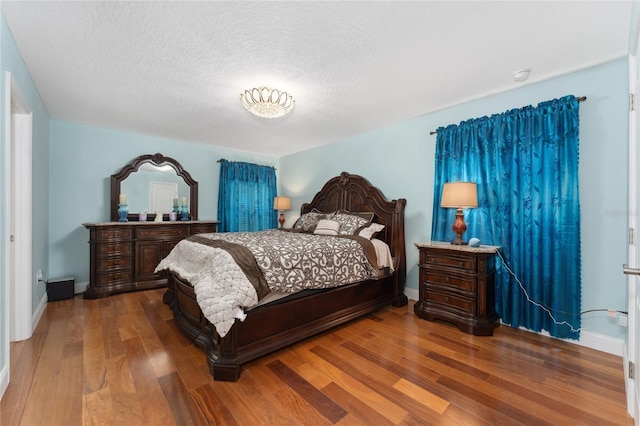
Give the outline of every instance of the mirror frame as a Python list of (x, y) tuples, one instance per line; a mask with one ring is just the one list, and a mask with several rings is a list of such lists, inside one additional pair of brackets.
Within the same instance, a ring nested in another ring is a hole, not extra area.
[[(182, 177), (185, 182), (190, 188), (190, 220), (197, 221), (198, 213), (198, 184), (182, 166), (178, 161), (170, 157), (166, 157), (159, 153), (151, 155), (142, 155), (135, 158), (128, 164), (115, 174), (111, 175), (111, 221), (119, 221), (118, 210), (119, 197), (121, 189), (121, 183), (132, 173), (138, 171), (141, 166), (146, 163), (150, 163), (155, 166), (170, 165), (174, 168), (178, 176)], [(139, 213), (129, 213), (127, 218), (131, 221), (139, 221)], [(152, 220), (151, 215), (148, 220)]]

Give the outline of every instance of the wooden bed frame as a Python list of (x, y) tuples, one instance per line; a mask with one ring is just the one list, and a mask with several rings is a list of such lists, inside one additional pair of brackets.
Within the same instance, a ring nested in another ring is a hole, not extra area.
[(239, 378), (242, 365), (250, 361), (324, 331), (389, 305), (404, 306), (408, 301), (404, 293), (406, 270), (406, 260), (404, 228), (404, 217), (405, 199), (387, 201), (381, 191), (372, 185), (363, 177), (344, 172), (339, 176), (330, 179), (311, 201), (302, 205), (300, 214), (309, 212), (314, 208), (323, 212), (330, 212), (342, 209), (354, 212), (374, 212), (374, 221), (386, 226), (376, 238), (383, 240), (389, 245), (394, 261), (394, 272), (377, 279), (314, 292), (300, 297), (290, 297), (253, 308), (243, 322), (237, 321), (224, 337), (220, 338), (213, 327), (203, 315), (196, 300), (193, 286), (170, 273), (168, 289), (163, 300), (172, 308), (177, 326), (206, 352), (210, 372), (216, 381), (235, 381)]

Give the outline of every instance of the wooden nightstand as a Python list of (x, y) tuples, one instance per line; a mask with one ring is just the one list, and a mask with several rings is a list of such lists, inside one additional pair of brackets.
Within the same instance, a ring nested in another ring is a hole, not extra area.
[(415, 315), (431, 321), (437, 319), (453, 323), (462, 331), (479, 336), (491, 336), (498, 320), (494, 305), (495, 297), (494, 275), (495, 271), (495, 254), (499, 247), (483, 245), (479, 247), (460, 246), (442, 242), (415, 243), (419, 250), (419, 300), (414, 307)]

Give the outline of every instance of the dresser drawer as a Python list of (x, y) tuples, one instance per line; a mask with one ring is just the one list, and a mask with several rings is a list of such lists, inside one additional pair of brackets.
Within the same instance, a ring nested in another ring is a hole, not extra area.
[(96, 234), (98, 241), (110, 241), (116, 239), (131, 239), (133, 236), (133, 230), (130, 228), (113, 227), (115, 228), (99, 229)]
[(465, 314), (475, 315), (476, 311), (475, 307), (476, 303), (474, 298), (466, 297), (450, 293), (432, 290), (427, 286), (426, 293), (426, 298), (429, 302), (429, 304), (438, 304), (441, 308), (452, 311)]
[(202, 233), (215, 233), (216, 231), (216, 225), (214, 224), (204, 224), (200, 225), (191, 225), (190, 228), (190, 235), (192, 235)]
[(121, 283), (129, 283), (133, 281), (133, 271), (129, 269), (130, 270), (122, 270), (118, 271), (108, 272), (97, 274), (96, 281), (96, 285), (100, 286), (108, 284), (111, 285)]
[(439, 271), (434, 271), (427, 269), (423, 275), (424, 279), (423, 282), (427, 282), (429, 285), (438, 286), (454, 290), (460, 290), (469, 293), (476, 294), (476, 286), (477, 280), (472, 276), (468, 276), (452, 274), (450, 273), (446, 274)]
[(477, 269), (477, 258), (472, 256), (458, 255), (454, 253), (443, 253), (436, 251), (427, 252), (425, 251), (420, 251), (421, 258), (420, 260), (422, 264), (432, 265), (436, 265), (439, 267), (449, 267), (476, 273)]
[(130, 268), (132, 264), (132, 257), (114, 257), (112, 258), (104, 258), (97, 260), (97, 267), (98, 271), (110, 271), (118, 269)]
[(187, 236), (188, 232), (187, 227), (183, 226), (168, 226), (164, 227), (150, 227), (146, 229), (143, 227), (137, 230), (137, 239), (166, 239), (183, 238)]
[(132, 254), (132, 250), (133, 244), (130, 242), (122, 242), (124, 243), (106, 244), (97, 244), (97, 255), (100, 256), (118, 255), (123, 256), (129, 256)]

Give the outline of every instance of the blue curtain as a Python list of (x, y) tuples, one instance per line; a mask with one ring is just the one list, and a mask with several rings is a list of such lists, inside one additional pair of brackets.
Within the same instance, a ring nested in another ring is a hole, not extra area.
[[(501, 246), (500, 253), (517, 278), (512, 275), (498, 258), (496, 262), (496, 309), (504, 323), (537, 331), (546, 330), (554, 337), (579, 339), (581, 286), (580, 216), (578, 183), (579, 105), (574, 95), (491, 116), (467, 121), (437, 130), (432, 235), (433, 240), (450, 241), (456, 238), (451, 228), (455, 217), (455, 210), (440, 208), (440, 200), (443, 183), (451, 181), (469, 181), (477, 183), (479, 208), (464, 210), (467, 227), (464, 238), (478, 237), (483, 244)], [(529, 302), (518, 281), (522, 284), (530, 299), (548, 308), (556, 321), (543, 309)]]
[(258, 231), (277, 227), (277, 212), (273, 210), (273, 202), (277, 192), (275, 168), (243, 162), (232, 162), (220, 159), (221, 166), (219, 186), (218, 206), (219, 232), (239, 232)]

